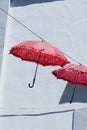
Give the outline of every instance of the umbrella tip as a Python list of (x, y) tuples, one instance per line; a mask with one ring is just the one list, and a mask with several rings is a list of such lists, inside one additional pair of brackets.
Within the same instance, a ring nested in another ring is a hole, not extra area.
[(71, 105), (72, 101), (72, 99), (70, 102)]

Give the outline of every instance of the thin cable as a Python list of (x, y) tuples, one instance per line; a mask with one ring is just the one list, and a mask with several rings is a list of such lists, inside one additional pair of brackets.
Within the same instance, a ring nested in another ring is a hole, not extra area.
[(65, 55), (74, 61), (80, 65), (82, 65), (82, 64), (70, 56), (64, 52), (62, 51), (64, 55)]
[[(36, 36), (42, 40), (40, 41), (45, 41), (48, 42), (45, 40), (40, 36), (34, 32), (28, 27), (21, 22), (10, 14), (5, 10), (0, 7), (0, 11), (1, 9), (2, 11), (13, 19), (23, 27), (29, 31)], [(64, 55), (65, 55), (74, 61), (81, 65), (82, 64), (67, 54), (62, 51)]]
[(43, 41), (46, 41), (44, 39), (39, 36), (39, 35), (34, 32), (29, 28), (17, 19), (10, 14), (5, 10), (1, 8), (0, 9), (1, 10), (13, 19), (18, 23), (21, 25), (33, 34), (39, 38)]

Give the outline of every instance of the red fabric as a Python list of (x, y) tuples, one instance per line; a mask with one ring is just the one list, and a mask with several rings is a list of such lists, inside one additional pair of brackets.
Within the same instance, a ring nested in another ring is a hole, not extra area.
[(57, 70), (55, 70), (51, 73), (54, 75), (59, 79), (63, 79), (70, 82), (71, 83), (76, 84), (87, 85), (87, 67), (86, 67), (82, 65), (68, 64), (63, 67)]
[[(54, 47), (48, 43), (47, 42), (35, 41), (24, 41), (20, 43), (15, 46), (12, 47), (10, 51), (10, 53), (17, 57), (21, 58), (23, 60), (35, 62), (40, 64), (44, 66), (53, 65), (58, 65), (62, 66), (68, 63), (69, 63), (69, 62), (60, 50), (55, 47)], [(38, 59), (39, 56), (39, 61)]]

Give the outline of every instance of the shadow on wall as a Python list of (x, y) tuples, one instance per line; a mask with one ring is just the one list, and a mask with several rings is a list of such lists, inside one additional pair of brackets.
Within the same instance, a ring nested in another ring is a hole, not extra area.
[(25, 6), (31, 4), (42, 3), (47, 2), (60, 1), (65, 1), (63, 0), (9, 0), (11, 1), (11, 5), (12, 7), (19, 6)]
[[(75, 93), (74, 97), (73, 102), (86, 103), (87, 103), (87, 87), (81, 86), (82, 85), (77, 85), (75, 92)], [(66, 87), (60, 100), (59, 104), (61, 104), (69, 102), (71, 98), (74, 87), (74, 85), (69, 83), (67, 83)]]

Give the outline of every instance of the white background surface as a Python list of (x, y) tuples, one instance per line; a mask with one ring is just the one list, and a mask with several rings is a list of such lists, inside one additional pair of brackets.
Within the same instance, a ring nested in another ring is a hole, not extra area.
[[(7, 20), (7, 16), (8, 15), (4, 14), (3, 13), (0, 9), (0, 73), (1, 71), (2, 60), (3, 52), (4, 44), (5, 36), (5, 32)], [(4, 8), (7, 12), (8, 8), (8, 0), (2, 0), (4, 1), (0, 0), (0, 8)]]
[[(8, 55), (10, 48), (14, 45), (24, 40), (39, 40), (38, 38), (26, 30), (10, 18), (8, 18), (8, 22), (5, 43), (5, 47), (3, 61), (3, 66), (1, 76), (1, 101), (0, 106), (8, 108), (11, 110), (11, 108), (27, 108), (32, 110), (32, 108), (45, 108), (45, 113), (47, 108), (60, 108), (64, 110), (73, 108), (78, 107), (87, 106), (87, 88), (82, 86), (82, 87), (78, 86), (75, 94), (74, 101), (71, 105), (69, 102), (73, 89), (73, 85), (66, 82), (62, 80), (58, 80), (51, 74), (52, 70), (56, 69), (59, 67), (44, 67), (40, 65), (38, 71), (36, 82), (34, 88), (30, 89), (27, 86), (28, 83), (32, 81), (33, 76), (35, 67), (35, 63), (31, 63), (23, 61), (11, 55)], [(9, 13), (19, 20), (24, 24), (29, 27), (36, 33), (53, 45), (57, 47), (61, 50), (81, 63), (87, 66), (87, 44), (86, 46), (87, 38), (87, 29), (86, 31), (87, 25), (87, 0), (65, 0), (63, 1), (55, 1), (37, 2), (27, 3), (27, 1), (21, 3), (19, 2), (14, 6), (9, 9)], [(58, 129), (64, 130), (64, 128), (67, 130), (72, 130), (72, 112), (68, 112), (70, 113), (65, 113), (56, 115), (37, 117), (39, 118), (33, 117), (31, 120), (31, 117), (27, 117), (25, 122), (25, 117), (17, 117), (13, 118), (11, 117), (8, 121), (8, 125), (7, 123), (7, 118), (3, 119), (5, 126), (2, 122), (2, 128), (10, 130), (14, 125), (16, 130), (23, 129), (27, 128), (27, 129), (31, 128), (34, 130), (35, 128), (42, 129), (42, 128), (46, 130), (56, 128), (54, 129)], [(45, 128), (43, 127), (44, 123), (49, 124)], [(35, 121), (35, 127), (31, 124)], [(76, 63), (75, 62), (68, 58), (72, 63)], [(14, 109), (13, 114), (17, 113)], [(9, 125), (10, 121), (12, 121), (11, 125)], [(23, 124), (24, 128), (19, 124)], [(15, 124), (17, 120), (18, 125)], [(55, 119), (53, 123), (53, 118)], [(49, 121), (45, 121), (49, 119)], [(27, 124), (30, 123), (30, 125)], [(69, 122), (67, 123), (64, 122)]]
[[(74, 115), (74, 130), (87, 130), (87, 115), (86, 117), (87, 113), (87, 108), (83, 108), (75, 110)], [(78, 124), (79, 124), (79, 125), (78, 126)]]

